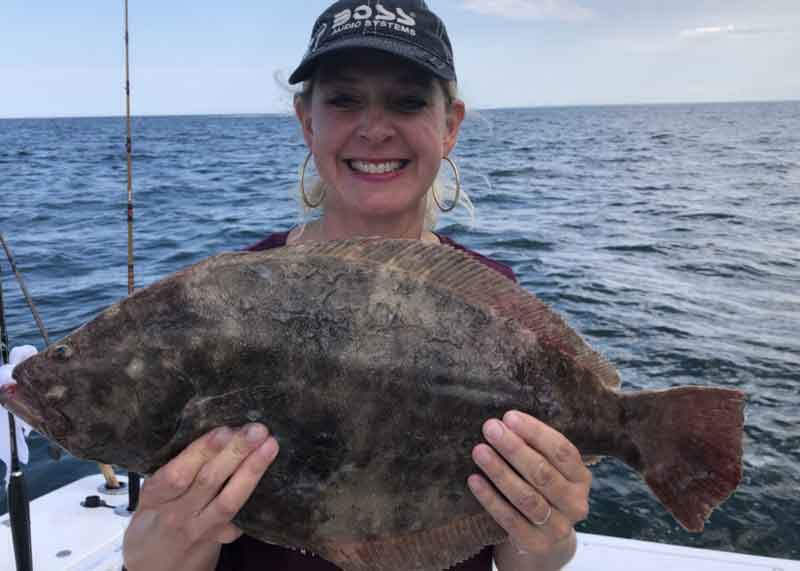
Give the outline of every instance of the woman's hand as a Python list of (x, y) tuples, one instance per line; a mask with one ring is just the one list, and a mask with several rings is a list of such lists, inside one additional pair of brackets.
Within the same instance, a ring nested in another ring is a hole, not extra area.
[(243, 533), (231, 521), (247, 500), (257, 484), (278, 453), (278, 444), (263, 425), (252, 424), (235, 431), (223, 426), (199, 438), (145, 482), (138, 507), (125, 534), (123, 551), (126, 568), (130, 571), (187, 570), (213, 570), (218, 560), (221, 544), (232, 542)]
[(491, 485), (483, 475), (473, 474), (468, 480), (468, 484), (478, 500), (497, 522), (508, 532), (510, 541), (495, 548), (495, 559), (500, 571), (519, 569), (559, 569), (573, 557), (576, 546), (574, 525), (588, 516), (588, 497), (591, 486), (591, 473), (585, 466), (577, 449), (560, 433), (528, 415), (512, 410), (504, 416), (502, 422), (493, 418), (483, 425), (483, 434), (490, 446), (479, 444), (473, 450), (473, 459), (491, 481)]

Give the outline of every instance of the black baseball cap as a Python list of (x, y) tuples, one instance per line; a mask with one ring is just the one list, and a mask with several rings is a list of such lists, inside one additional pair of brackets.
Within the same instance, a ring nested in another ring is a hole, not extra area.
[(422, 67), (438, 77), (447, 80), (456, 80), (452, 48), (444, 23), (429, 9), (424, 0), (339, 0), (326, 9), (315, 23), (308, 49), (301, 63), (289, 78), (289, 84), (296, 84), (310, 78), (321, 58), (337, 51), (359, 48), (375, 49), (396, 55)]

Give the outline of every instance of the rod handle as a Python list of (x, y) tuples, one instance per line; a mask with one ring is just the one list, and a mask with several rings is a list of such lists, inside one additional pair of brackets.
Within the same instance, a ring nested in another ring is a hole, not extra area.
[(139, 499), (141, 477), (139, 474), (132, 472), (128, 472), (128, 479), (129, 503), (128, 508), (129, 513), (135, 511), (138, 505)]
[(9, 479), (8, 494), (9, 521), (14, 522), (12, 526), (12, 534), (17, 571), (32, 571), (33, 564), (29, 505), (27, 499), (27, 491), (24, 477), (20, 469), (12, 472)]

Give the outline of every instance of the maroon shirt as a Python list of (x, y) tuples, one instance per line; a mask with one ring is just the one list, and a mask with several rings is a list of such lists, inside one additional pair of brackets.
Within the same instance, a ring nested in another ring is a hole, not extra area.
[[(338, 571), (338, 567), (319, 557), (309, 554), (262, 542), (243, 534), (237, 541), (222, 547), (220, 558), (216, 571)], [(509, 279), (516, 282), (516, 276), (511, 268), (484, 256), (461, 245), (446, 237), (436, 234), (441, 243), (465, 252)], [(453, 571), (492, 571), (492, 547), (486, 547), (474, 557), (453, 567)], [(285, 246), (289, 232), (273, 233), (247, 249), (249, 251), (260, 251)]]

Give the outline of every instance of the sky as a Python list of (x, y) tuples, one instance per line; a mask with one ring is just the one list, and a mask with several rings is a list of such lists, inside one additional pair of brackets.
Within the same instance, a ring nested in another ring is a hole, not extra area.
[[(453, 42), (461, 95), (469, 108), (800, 99), (800, 0), (428, 0), (428, 5), (444, 19)], [(304, 53), (314, 21), (330, 0), (130, 0), (132, 108), (134, 115), (244, 113), (290, 113), (291, 97), (285, 81)], [(1, 0), (0, 5), (0, 117), (120, 116), (125, 113), (124, 91), (123, 0)]]

